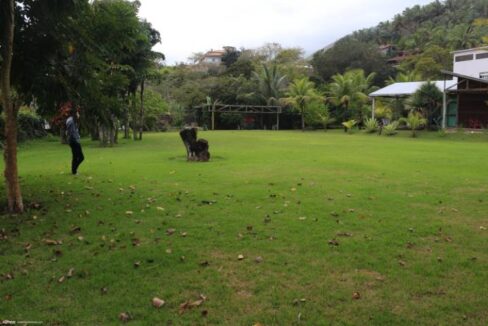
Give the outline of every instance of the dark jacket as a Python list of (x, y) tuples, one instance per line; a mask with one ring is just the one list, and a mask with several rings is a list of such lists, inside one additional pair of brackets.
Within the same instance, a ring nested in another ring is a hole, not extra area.
[(73, 117), (69, 117), (66, 121), (66, 127), (67, 137), (69, 142), (73, 142), (80, 143), (80, 137), (78, 129), (76, 123), (75, 119)]

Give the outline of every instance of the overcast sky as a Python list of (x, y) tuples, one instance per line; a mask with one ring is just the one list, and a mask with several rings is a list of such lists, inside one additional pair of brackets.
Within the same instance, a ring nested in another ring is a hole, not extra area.
[(319, 49), (356, 30), (375, 26), (382, 21), (391, 20), (395, 14), (401, 13), (406, 7), (429, 4), (432, 0), (324, 0), (189, 0), (141, 0), (140, 17), (148, 20), (161, 33), (162, 43), (154, 48), (165, 54), (167, 64), (172, 65), (176, 62), (186, 62), (188, 57), (197, 52), (205, 52), (211, 49), (219, 49), (226, 45), (238, 47), (256, 48), (267, 42), (276, 42), (286, 47), (302, 47), (308, 56)]

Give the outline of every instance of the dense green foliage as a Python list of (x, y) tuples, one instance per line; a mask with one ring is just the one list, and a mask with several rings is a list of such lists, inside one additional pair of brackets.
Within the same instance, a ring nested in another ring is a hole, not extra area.
[(155, 76), (157, 61), (164, 57), (150, 49), (161, 40), (159, 32), (153, 29), (150, 23), (140, 20), (137, 16), (140, 3), (123, 0), (100, 0), (40, 1), (25, 0), (16, 2), (16, 13), (12, 75), (11, 83), (16, 95), (16, 102), (27, 105), (34, 103), (38, 114), (49, 120), (59, 113), (59, 109), (69, 102), (74, 106), (81, 107), (83, 126), (97, 137), (100, 131), (106, 141), (109, 133), (113, 144), (116, 129), (121, 125), (137, 128), (143, 123), (143, 103), (136, 100), (135, 92), (140, 89), (142, 99), (144, 81)]

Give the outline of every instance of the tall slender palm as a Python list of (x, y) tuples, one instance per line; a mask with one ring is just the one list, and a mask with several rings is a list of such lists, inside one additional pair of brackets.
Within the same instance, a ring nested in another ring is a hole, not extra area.
[(322, 96), (318, 93), (313, 82), (309, 81), (308, 78), (301, 78), (303, 79), (298, 79), (289, 85), (289, 88), (287, 93), (287, 97), (283, 99), (285, 103), (292, 105), (295, 109), (299, 111), (301, 116), (301, 123), (302, 131), (306, 130), (305, 129), (305, 112), (309, 104), (313, 101), (321, 100)]
[(258, 95), (265, 101), (267, 105), (277, 104), (286, 86), (286, 76), (281, 74), (277, 69), (277, 66), (275, 65), (270, 68), (263, 64), (263, 69), (260, 74), (253, 72), (255, 80), (258, 82)]

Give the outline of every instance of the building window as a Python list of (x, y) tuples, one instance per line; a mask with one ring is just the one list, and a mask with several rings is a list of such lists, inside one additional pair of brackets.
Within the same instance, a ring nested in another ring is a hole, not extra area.
[(473, 60), (474, 56), (473, 54), (468, 54), (470, 55), (464, 55), (456, 56), (455, 59), (456, 62), (468, 61)]
[(483, 79), (488, 80), (488, 72), (481, 72), (480, 75), (480, 79)]
[(484, 59), (488, 58), (488, 52), (486, 53), (480, 53), (476, 55), (476, 59)]

